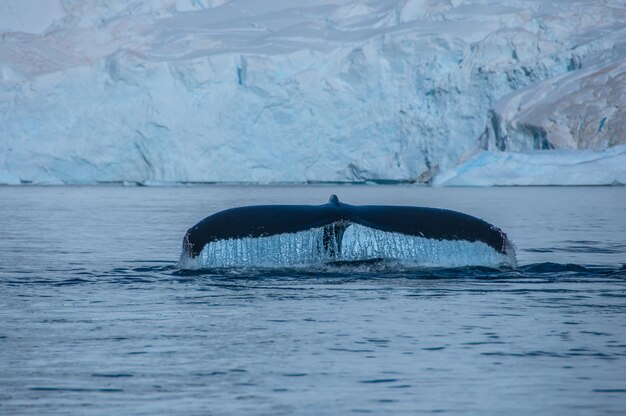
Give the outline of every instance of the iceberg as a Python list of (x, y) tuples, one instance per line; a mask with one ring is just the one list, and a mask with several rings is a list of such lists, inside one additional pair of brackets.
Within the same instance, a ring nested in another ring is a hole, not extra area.
[(457, 167), (435, 177), (432, 185), (439, 186), (524, 186), (575, 185), (583, 186), (588, 185), (626, 185), (626, 145), (620, 145), (598, 152), (587, 150), (542, 150), (523, 152), (504, 152), (484, 151), (477, 154)]
[[(427, 183), (480, 152), (520, 152), (564, 149), (598, 151), (626, 144), (626, 67), (626, 11), (621, 0), (588, 1), (382, 0), (313, 0), (304, 2), (241, 0), (113, 0), (105, 2), (45, 1), (1, 2), (0, 8), (0, 183), (130, 183), (149, 184), (209, 182), (289, 183), (394, 181)], [(614, 179), (600, 173), (589, 181), (601, 184)], [(516, 163), (522, 167), (524, 155)]]

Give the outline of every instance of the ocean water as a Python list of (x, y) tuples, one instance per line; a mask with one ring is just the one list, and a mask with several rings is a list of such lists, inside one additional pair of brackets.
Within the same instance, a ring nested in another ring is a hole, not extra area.
[[(626, 187), (436, 189), (412, 186), (152, 187), (0, 187), (0, 414), (179, 414), (330, 415), (360, 413), (386, 414), (521, 415), (626, 415)], [(502, 228), (517, 246), (517, 269), (464, 268), (417, 269), (390, 262), (370, 261), (292, 268), (180, 270), (176, 267), (185, 230), (210, 213), (233, 206), (280, 203), (322, 204), (332, 192), (348, 203), (434, 206), (462, 211), (482, 218)]]

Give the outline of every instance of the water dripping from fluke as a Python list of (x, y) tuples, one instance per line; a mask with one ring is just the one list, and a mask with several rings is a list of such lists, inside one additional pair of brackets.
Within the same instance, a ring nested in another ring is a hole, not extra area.
[(256, 267), (317, 266), (331, 263), (335, 265), (381, 260), (422, 267), (458, 267), (475, 266), (512, 268), (516, 265), (514, 245), (500, 229), (480, 219), (458, 212), (433, 208), (394, 206), (354, 206), (340, 202), (333, 194), (327, 204), (317, 206), (281, 205), (250, 206), (221, 211), (206, 218), (187, 231), (183, 241), (183, 250), (177, 267), (183, 269)]

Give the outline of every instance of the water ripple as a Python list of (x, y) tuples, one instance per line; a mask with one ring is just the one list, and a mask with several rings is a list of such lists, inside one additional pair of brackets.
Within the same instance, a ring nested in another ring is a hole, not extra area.
[[(520, 282), (540, 284), (561, 281), (592, 281), (596, 282), (600, 279), (610, 281), (626, 281), (626, 267), (622, 265), (613, 267), (605, 266), (554, 263), (548, 262), (524, 265), (514, 269), (498, 269), (483, 267), (437, 268), (398, 267), (397, 263), (377, 260), (354, 264), (347, 262), (339, 262), (306, 268), (300, 267), (182, 270), (177, 268), (174, 263), (136, 267), (117, 267), (103, 271), (87, 271), (82, 268), (64, 269), (62, 274), (58, 271), (45, 278), (36, 274), (30, 275), (21, 271), (4, 271), (0, 276), (0, 282), (9, 285), (39, 285), (66, 286), (100, 284), (109, 284), (134, 286), (161, 284), (165, 282), (187, 284), (207, 283), (217, 286), (225, 286), (232, 288), (264, 284), (310, 283), (314, 284), (341, 285), (367, 282), (379, 285), (388, 282), (434, 281), (459, 280), (479, 282), (484, 281), (505, 282)], [(624, 297), (624, 294), (614, 293), (605, 296)], [(53, 274), (58, 274), (59, 278), (54, 278)]]

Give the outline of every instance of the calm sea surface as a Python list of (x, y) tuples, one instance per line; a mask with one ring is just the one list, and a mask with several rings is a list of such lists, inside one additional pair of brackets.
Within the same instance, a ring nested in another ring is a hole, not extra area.
[[(203, 187), (138, 188), (101, 187), (0, 187), (0, 414), (171, 414), (338, 415), (356, 413), (390, 414), (517, 415), (626, 415), (626, 261), (626, 187), (589, 188), (511, 188), (435, 189), (411, 186)], [(459, 210), (482, 218), (504, 229), (518, 247), (518, 270), (465, 269), (416, 270), (376, 263), (306, 269), (179, 271), (176, 267), (184, 230), (212, 212), (234, 206), (279, 203), (322, 204), (332, 192), (347, 203), (433, 206)]]

